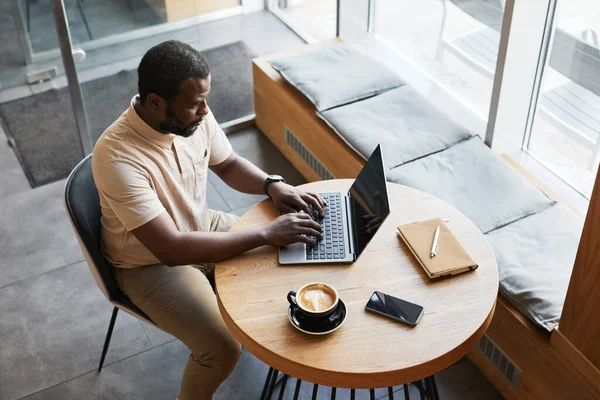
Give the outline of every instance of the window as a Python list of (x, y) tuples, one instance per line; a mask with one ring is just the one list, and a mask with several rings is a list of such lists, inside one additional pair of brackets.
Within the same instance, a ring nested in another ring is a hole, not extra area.
[(504, 7), (502, 0), (437, 0), (409, 1), (379, 0), (375, 2), (374, 23), (374, 32), (377, 39), (385, 43), (404, 60), (404, 68), (398, 71), (401, 75), (444, 110), (455, 116), (459, 115), (453, 109), (460, 105), (464, 118), (460, 117), (462, 123), (484, 137), (494, 80)]
[(337, 0), (270, 0), (269, 5), (269, 10), (287, 24), (300, 36), (309, 43), (325, 39), (334, 38), (336, 35), (336, 20)]
[(563, 1), (558, 3), (551, 40), (548, 52), (535, 115), (530, 135), (526, 139), (524, 149), (586, 197), (590, 197), (597, 171), (600, 155), (600, 3), (592, 1)]

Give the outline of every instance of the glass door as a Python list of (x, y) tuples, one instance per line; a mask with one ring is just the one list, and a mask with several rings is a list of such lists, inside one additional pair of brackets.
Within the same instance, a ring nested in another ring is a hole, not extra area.
[[(142, 56), (150, 47), (166, 40), (177, 39), (193, 45), (200, 37), (201, 25), (205, 22), (243, 13), (240, 0), (49, 0), (54, 23), (43, 22), (41, 15), (30, 6), (31, 29), (35, 32), (29, 38), (52, 36), (59, 39), (35, 39), (36, 43), (32, 48), (39, 49), (44, 57), (50, 57), (50, 53), (58, 51), (51, 46), (60, 46), (61, 66), (59, 72), (64, 72), (68, 82), (69, 92), (81, 144), (85, 154), (91, 152), (93, 145), (102, 132), (126, 109), (133, 95), (137, 94), (137, 66)], [(49, 26), (53, 30), (52, 35), (41, 32)]]

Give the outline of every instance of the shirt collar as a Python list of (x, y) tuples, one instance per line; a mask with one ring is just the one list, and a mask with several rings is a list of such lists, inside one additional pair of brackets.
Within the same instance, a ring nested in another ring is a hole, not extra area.
[(151, 127), (139, 116), (134, 107), (138, 95), (135, 95), (131, 101), (126, 116), (128, 121), (137, 133), (149, 141), (161, 147), (169, 149), (171, 148), (176, 135), (171, 133), (167, 134), (159, 132)]

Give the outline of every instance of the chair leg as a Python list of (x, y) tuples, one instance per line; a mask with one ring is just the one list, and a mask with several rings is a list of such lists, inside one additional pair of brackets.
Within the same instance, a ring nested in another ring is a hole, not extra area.
[(98, 372), (100, 372), (102, 368), (103, 364), (109, 345), (112, 333), (116, 319), (118, 311), (118, 307), (114, 307), (108, 329), (104, 345), (100, 362), (98, 369)]

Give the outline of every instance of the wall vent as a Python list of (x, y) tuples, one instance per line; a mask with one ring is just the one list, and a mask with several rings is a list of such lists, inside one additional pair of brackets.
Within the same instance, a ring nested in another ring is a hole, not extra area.
[(507, 378), (514, 388), (518, 387), (520, 381), (521, 371), (506, 355), (486, 334), (480, 339), (477, 346), (487, 359), (490, 360), (502, 375)]
[(284, 126), (284, 134), (286, 143), (292, 147), (292, 148), (321, 179), (324, 180), (334, 179), (333, 175), (326, 169), (323, 165), (314, 155), (296, 136), (287, 126)]

